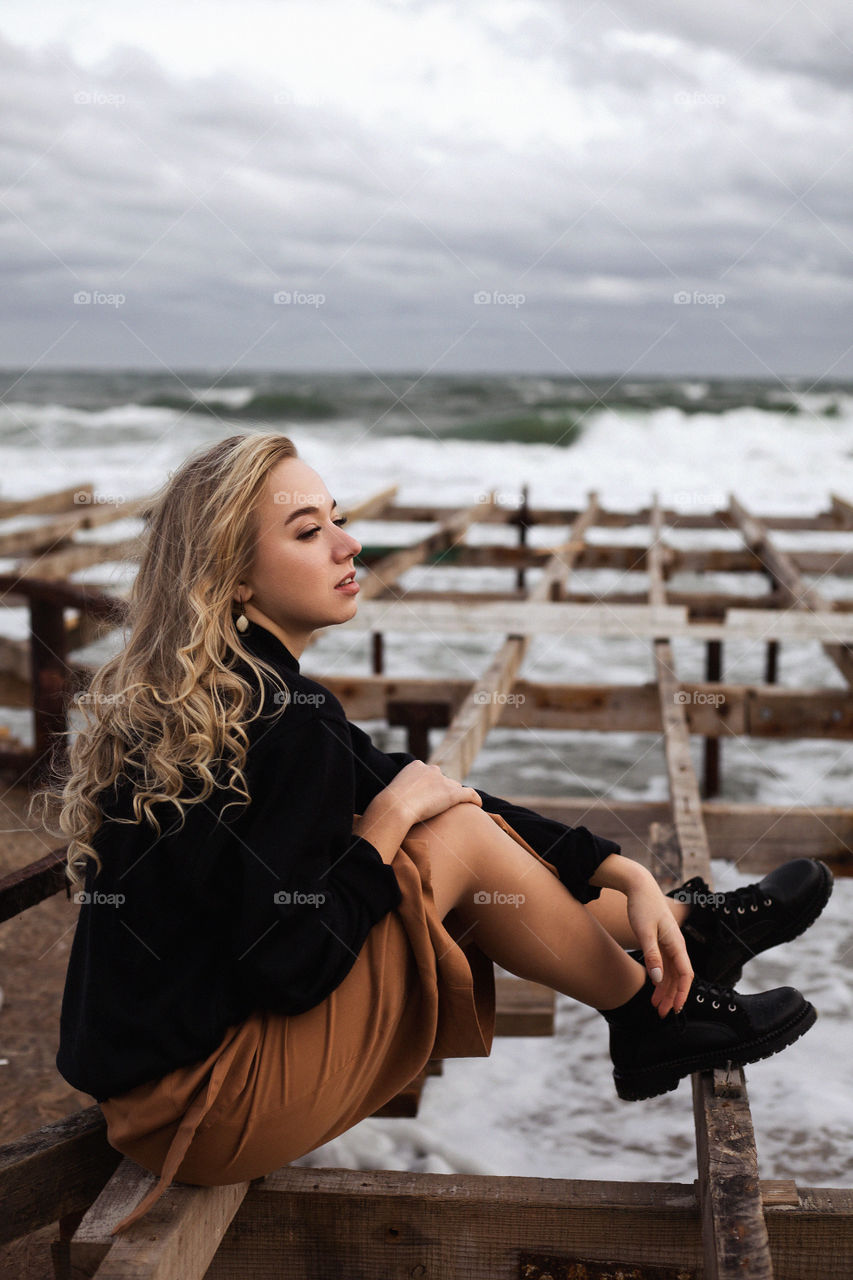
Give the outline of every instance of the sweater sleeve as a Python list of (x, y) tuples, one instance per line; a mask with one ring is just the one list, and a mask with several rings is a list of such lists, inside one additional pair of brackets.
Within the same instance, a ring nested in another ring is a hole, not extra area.
[[(573, 828), (528, 809), (477, 789), (486, 811), (501, 815), (539, 855), (554, 866), (562, 883), (583, 903), (600, 897), (600, 889), (589, 884), (589, 880), (606, 856), (621, 852), (621, 845), (592, 833), (584, 826)], [(383, 753), (373, 743), (368, 734), (350, 723), (356, 770), (356, 791), (358, 812), (362, 812), (371, 799), (407, 764), (416, 758), (408, 753)]]
[(545, 860), (554, 866), (561, 881), (580, 902), (588, 902), (600, 897), (600, 888), (590, 884), (589, 879), (607, 856), (621, 853), (621, 845), (591, 832), (584, 826), (572, 828), (522, 806), (516, 805), (477, 789), (486, 811), (498, 814)]
[(239, 989), (247, 1008), (264, 1007), (287, 1015), (314, 1007), (339, 985), (354, 963), (370, 929), (402, 900), (393, 870), (367, 840), (353, 835), (353, 768), (346, 724), (314, 716), (279, 735), (253, 767), (251, 786), (253, 800), (237, 846), (240, 883), (231, 942)]

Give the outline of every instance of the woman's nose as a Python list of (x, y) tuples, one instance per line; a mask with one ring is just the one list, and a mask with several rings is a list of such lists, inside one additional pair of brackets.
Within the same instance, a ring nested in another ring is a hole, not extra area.
[(358, 554), (362, 549), (362, 544), (352, 535), (342, 528), (341, 531), (342, 537), (339, 546), (339, 553), (340, 557), (345, 559)]

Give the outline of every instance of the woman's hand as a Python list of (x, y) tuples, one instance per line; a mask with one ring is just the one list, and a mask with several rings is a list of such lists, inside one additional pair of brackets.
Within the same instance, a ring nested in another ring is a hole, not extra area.
[(646, 884), (640, 883), (627, 893), (627, 911), (629, 921), (643, 953), (644, 964), (656, 987), (651, 1002), (662, 1018), (672, 1009), (680, 1011), (686, 1000), (694, 976), (683, 936), (665, 897), (650, 873)]
[(674, 917), (668, 900), (649, 871), (622, 855), (613, 854), (605, 858), (589, 881), (598, 887), (617, 889), (626, 895), (626, 904), (629, 923), (643, 954), (644, 964), (656, 988), (651, 1002), (663, 1018), (672, 1008), (679, 1012), (687, 998), (694, 975), (682, 933)]
[(408, 826), (435, 816), (460, 803), (466, 802), (481, 805), (482, 801), (476, 791), (443, 774), (439, 767), (416, 760), (405, 766), (392, 780), (381, 794), (384, 801), (398, 809)]
[(477, 792), (444, 775), (438, 766), (432, 766), (419, 761), (413, 761), (402, 769), (383, 790), (377, 794), (354, 824), (353, 831), (372, 843), (385, 863), (391, 863), (398, 847), (410, 829), (418, 823), (435, 816), (460, 803), (467, 802), (481, 806), (482, 802)]

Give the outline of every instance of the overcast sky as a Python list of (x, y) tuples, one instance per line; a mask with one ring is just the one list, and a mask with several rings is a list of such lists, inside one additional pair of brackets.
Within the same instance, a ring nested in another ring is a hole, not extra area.
[(851, 259), (853, 255), (853, 12), (846, 0), (766, 5), (735, 0), (699, 5), (678, 0), (457, 0), (453, 3), (411, 0), (228, 0), (222, 3), (153, 0), (137, 5), (8, 0), (0, 10), (0, 211), (4, 268), (0, 365), (326, 369), (853, 376)]

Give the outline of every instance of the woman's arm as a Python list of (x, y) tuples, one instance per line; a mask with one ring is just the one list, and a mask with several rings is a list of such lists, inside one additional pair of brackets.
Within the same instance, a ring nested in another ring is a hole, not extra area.
[(353, 832), (368, 841), (376, 848), (384, 862), (390, 864), (399, 846), (412, 826), (459, 803), (482, 804), (477, 792), (445, 776), (438, 767), (413, 760), (402, 768), (374, 798), (354, 825)]
[(693, 970), (689, 960), (683, 935), (675, 920), (668, 901), (650, 872), (638, 863), (620, 855), (611, 855), (602, 862), (590, 880), (600, 888), (614, 889), (626, 894), (628, 918), (643, 954), (644, 965), (656, 987), (651, 1003), (665, 1013), (672, 1007), (679, 1011), (686, 1000), (693, 977)]

